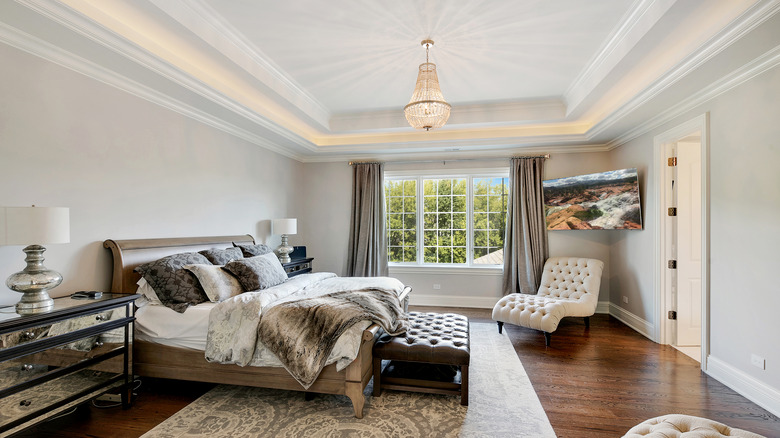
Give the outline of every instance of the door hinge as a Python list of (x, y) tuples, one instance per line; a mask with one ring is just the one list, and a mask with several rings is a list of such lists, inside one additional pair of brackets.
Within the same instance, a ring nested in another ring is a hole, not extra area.
[(673, 310), (669, 310), (671, 311), (668, 311), (668, 319), (673, 320), (677, 320), (677, 312)]
[(675, 207), (669, 207), (668, 210), (668, 216), (677, 216), (677, 208)]
[(672, 167), (677, 166), (677, 157), (672, 157), (668, 158), (668, 166)]
[(668, 268), (671, 269), (677, 269), (677, 260), (668, 260)]

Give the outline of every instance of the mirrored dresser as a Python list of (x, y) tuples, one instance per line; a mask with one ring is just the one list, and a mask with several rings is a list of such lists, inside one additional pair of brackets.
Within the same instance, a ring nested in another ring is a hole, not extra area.
[(127, 409), (132, 401), (132, 345), (134, 313), (133, 301), (140, 295), (103, 293), (99, 298), (76, 299), (69, 297), (55, 298), (53, 309), (44, 313), (29, 315), (17, 315), (14, 306), (0, 307), (0, 436), (5, 436), (44, 420), (109, 391), (120, 393), (122, 406)]

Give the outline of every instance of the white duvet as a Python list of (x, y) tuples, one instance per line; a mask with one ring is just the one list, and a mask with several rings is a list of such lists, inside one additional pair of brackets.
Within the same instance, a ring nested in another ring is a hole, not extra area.
[[(182, 314), (160, 305), (146, 305), (136, 311), (136, 339), (172, 346), (202, 350), (208, 361), (241, 365), (282, 367), (281, 363), (273, 353), (257, 342), (257, 325), (246, 321), (240, 314), (253, 313), (259, 316), (266, 307), (283, 302), (311, 297), (311, 290), (307, 291), (306, 287), (322, 280), (337, 276), (332, 273), (313, 273), (294, 277), (282, 284), (261, 291), (243, 293), (222, 303), (204, 303), (190, 307)], [(346, 331), (338, 340), (326, 364), (336, 363), (337, 370), (341, 370), (354, 360), (357, 355), (363, 332), (372, 322), (363, 320)], [(397, 280), (389, 278), (377, 279), (401, 293), (404, 285)], [(213, 327), (208, 327), (214, 308), (220, 308), (214, 314)], [(356, 280), (356, 288), (360, 287), (360, 280)], [(241, 312), (230, 311), (239, 307)]]

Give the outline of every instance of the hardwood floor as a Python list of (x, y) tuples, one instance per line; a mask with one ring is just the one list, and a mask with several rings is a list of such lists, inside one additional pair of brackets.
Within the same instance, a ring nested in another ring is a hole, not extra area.
[[(599, 437), (620, 437), (633, 426), (649, 418), (670, 413), (679, 413), (709, 418), (737, 428), (745, 429), (769, 437), (780, 437), (780, 420), (719, 382), (701, 373), (697, 362), (671, 347), (655, 344), (608, 315), (594, 315), (590, 329), (585, 329), (583, 319), (566, 318), (553, 335), (551, 347), (546, 347), (541, 332), (508, 325), (503, 325), (558, 436), (578, 438)], [(131, 409), (124, 411), (120, 408), (100, 409), (90, 406), (80, 407), (76, 412), (29, 429), (18, 435), (24, 437), (56, 436), (61, 437), (138, 437), (210, 389), (214, 385), (198, 383), (144, 378), (136, 402)], [(467, 315), (474, 322), (492, 322), (490, 310), (420, 307), (411, 310), (430, 311), (451, 311)]]

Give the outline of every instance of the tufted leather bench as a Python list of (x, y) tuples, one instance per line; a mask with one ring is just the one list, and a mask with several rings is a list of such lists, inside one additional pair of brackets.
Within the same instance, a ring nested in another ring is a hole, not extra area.
[[(461, 394), (461, 405), (468, 405), (468, 370), (470, 359), (469, 325), (467, 316), (449, 313), (444, 314), (432, 313), (408, 312), (409, 328), (404, 335), (394, 337), (383, 333), (373, 348), (374, 396), (379, 396), (382, 389), (391, 389), (444, 394)], [(431, 380), (418, 376), (393, 377), (388, 373), (394, 362), (427, 364), (432, 365), (450, 365), (460, 368), (460, 382)], [(391, 360), (390, 364), (382, 371), (382, 360)]]
[(765, 438), (760, 435), (740, 429), (735, 429), (718, 422), (704, 418), (692, 416), (675, 414), (671, 414), (650, 419), (630, 429), (623, 438), (659, 437), (668, 438), (683, 438), (706, 437), (710, 438), (725, 437), (756, 438)]

